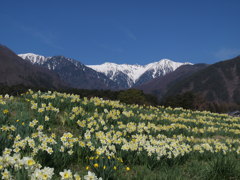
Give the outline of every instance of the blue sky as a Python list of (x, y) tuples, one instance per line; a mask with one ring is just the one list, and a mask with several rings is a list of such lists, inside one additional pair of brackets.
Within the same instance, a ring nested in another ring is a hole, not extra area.
[(136, 64), (145, 64), (165, 58), (182, 62), (187, 61), (195, 63), (211, 63), (240, 55), (240, 15), (239, 10), (240, 4), (240, 0), (147, 0), (79, 0), (7, 0), (1, 1), (0, 10), (0, 43), (7, 46), (17, 53), (24, 53), (31, 52), (47, 56), (62, 55), (79, 60), (85, 64), (100, 64), (104, 62), (110, 62)]

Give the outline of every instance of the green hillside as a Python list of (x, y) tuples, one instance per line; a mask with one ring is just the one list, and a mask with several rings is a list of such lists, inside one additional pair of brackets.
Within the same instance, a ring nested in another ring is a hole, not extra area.
[(211, 113), (207, 111), (193, 111), (180, 108), (169, 108), (140, 105), (128, 105), (115, 101), (105, 100), (97, 97), (85, 98), (78, 95), (55, 92), (34, 92), (30, 90), (26, 93), (15, 97), (6, 95), (0, 96), (0, 178), (5, 179), (99, 179), (213, 179), (240, 179), (240, 117), (231, 117), (225, 114)]

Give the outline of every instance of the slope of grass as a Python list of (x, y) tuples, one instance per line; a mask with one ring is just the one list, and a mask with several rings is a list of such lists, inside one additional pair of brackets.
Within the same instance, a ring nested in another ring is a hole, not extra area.
[(81, 178), (88, 179), (94, 178), (111, 179), (220, 179), (240, 179), (240, 165), (239, 161), (240, 147), (240, 118), (230, 117), (224, 114), (186, 110), (179, 108), (172, 108), (132, 105), (123, 104), (117, 101), (110, 101), (97, 98), (86, 99), (77, 95), (54, 92), (43, 93), (30, 91), (18, 97), (0, 96), (0, 173), (0, 178), (29, 179), (77, 179)]

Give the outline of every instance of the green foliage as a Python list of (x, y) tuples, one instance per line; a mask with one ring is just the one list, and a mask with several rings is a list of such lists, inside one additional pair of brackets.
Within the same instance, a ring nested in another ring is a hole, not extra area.
[[(151, 105), (158, 105), (157, 99), (155, 96), (148, 94), (144, 94), (143, 91), (135, 89), (123, 90), (119, 91), (103, 90), (99, 90), (79, 89), (70, 88), (66, 89), (58, 89), (58, 92), (66, 93), (71, 94), (76, 94), (81, 96), (79, 97), (85, 97), (89, 98), (94, 97), (99, 97), (104, 99), (113, 100), (119, 100), (127, 104), (135, 104), (144, 105), (142, 104)], [(40, 90), (42, 92), (52, 91), (57, 89), (48, 88), (44, 88), (28, 87), (24, 85), (18, 84), (20, 85), (11, 86), (7, 86), (3, 84), (0, 84), (0, 94), (10, 94), (8, 95), (18, 96), (28, 91), (28, 89), (33, 89), (31, 90), (36, 91)]]
[(187, 109), (197, 109), (197, 103), (200, 103), (199, 101), (197, 102), (198, 98), (199, 100), (198, 96), (191, 92), (186, 92), (186, 93), (175, 95), (177, 96), (170, 96), (167, 98), (166, 99), (163, 103), (163, 105), (167, 106), (176, 107), (181, 107)]
[(106, 180), (111, 179), (113, 178), (113, 174), (118, 170), (122, 169), (123, 167), (123, 162), (121, 158), (117, 158), (104, 155), (99, 155), (101, 156), (90, 157), (89, 159), (89, 163), (92, 170), (98, 177), (101, 177)]
[(227, 157), (222, 156), (218, 157), (217, 155), (217, 157), (214, 161), (210, 161), (209, 164), (209, 166), (206, 173), (206, 179), (212, 180), (225, 179), (238, 179), (240, 178), (239, 163), (231, 158), (231, 156), (227, 156)]
[[(33, 156), (34, 160), (44, 166), (54, 168), (56, 178), (63, 169), (68, 169), (85, 174), (86, 166), (99, 177), (106, 179), (208, 179), (220, 178), (239, 179), (239, 119), (220, 114), (187, 110), (180, 108), (174, 109), (170, 108), (121, 104), (117, 101), (107, 101), (97, 98), (79, 98), (79, 96), (54, 92), (43, 93), (30, 91), (24, 95), (16, 97), (2, 97), (0, 103), (1, 132), (0, 139), (0, 156), (6, 147), (11, 149), (18, 134), (25, 144), (20, 151), (21, 156)], [(185, 102), (189, 105), (196, 100), (195, 94), (187, 93), (180, 102)], [(16, 172), (13, 176), (22, 179), (27, 179), (27, 173), (23, 171)], [(105, 145), (106, 150), (112, 148), (115, 156), (109, 156), (110, 152), (101, 154)], [(132, 93), (144, 96), (141, 92), (133, 90)], [(4, 127), (14, 125), (15, 128)], [(36, 125), (31, 125), (35, 119)], [(209, 147), (215, 150), (210, 152)], [(33, 149), (37, 151), (33, 155)], [(34, 142), (34, 147), (30, 145)], [(99, 151), (94, 151), (100, 147)]]
[[(176, 107), (181, 107), (186, 109), (197, 110), (207, 110), (212, 112), (225, 113), (229, 112), (230, 111), (234, 111), (238, 109), (240, 109), (240, 104), (231, 103), (223, 102), (208, 101), (205, 99), (199, 94), (194, 93), (191, 91), (184, 93), (166, 97), (161, 104), (165, 106)], [(206, 96), (207, 96), (208, 99), (214, 99), (212, 92), (208, 92)], [(238, 91), (233, 91), (237, 94)], [(238, 98), (240, 97), (236, 96), (237, 99), (240, 99)]]
[[(129, 90), (121, 91), (118, 95), (118, 100), (119, 100), (124, 103), (129, 104), (134, 104), (145, 105), (143, 104), (149, 105), (155, 103), (153, 98), (144, 94), (143, 91), (135, 89), (127, 89)], [(151, 99), (151, 101), (148, 100)], [(150, 102), (153, 101), (153, 103)]]

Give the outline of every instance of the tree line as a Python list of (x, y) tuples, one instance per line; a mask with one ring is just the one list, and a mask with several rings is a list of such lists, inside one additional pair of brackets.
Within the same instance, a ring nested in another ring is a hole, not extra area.
[(166, 97), (160, 101), (154, 95), (146, 94), (141, 90), (135, 89), (130, 89), (117, 91), (107, 90), (99, 90), (79, 89), (75, 89), (71, 88), (67, 89), (48, 89), (44, 88), (28, 87), (24, 85), (7, 86), (0, 83), (0, 94), (2, 95), (7, 94), (11, 95), (18, 96), (28, 91), (29, 88), (35, 91), (41, 90), (42, 92), (51, 91), (56, 91), (60, 92), (80, 95), (80, 97), (85, 97), (89, 98), (94, 97), (98, 97), (102, 98), (106, 100), (118, 100), (124, 103), (129, 104), (149, 105), (156, 106), (161, 105), (167, 107), (169, 106), (174, 108), (177, 107), (181, 107), (185, 109), (198, 110), (207, 110), (212, 112), (216, 112), (223, 113), (240, 109), (240, 106), (236, 104), (226, 103), (213, 102), (207, 101), (199, 94), (191, 92), (186, 92), (182, 94), (179, 94)]

